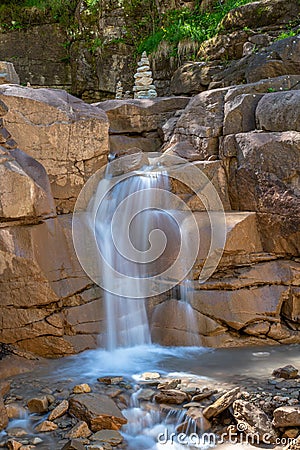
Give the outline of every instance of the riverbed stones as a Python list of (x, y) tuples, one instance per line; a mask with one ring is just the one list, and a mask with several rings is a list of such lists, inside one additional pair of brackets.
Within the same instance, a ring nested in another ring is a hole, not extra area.
[(78, 440), (74, 439), (72, 439), (63, 446), (61, 450), (85, 450), (85, 446)]
[(6, 445), (8, 449), (9, 450), (19, 450), (23, 445), (23, 444), (13, 439), (9, 439), (6, 443)]
[(275, 378), (293, 379), (297, 378), (298, 374), (298, 369), (291, 365), (286, 365), (286, 366), (274, 370), (273, 372), (273, 376), (277, 377)]
[(73, 391), (74, 394), (88, 393), (91, 392), (91, 388), (88, 384), (84, 383), (79, 385), (74, 386)]
[(73, 439), (80, 438), (85, 438), (89, 437), (92, 433), (87, 424), (85, 421), (79, 421), (68, 433), (66, 437)]
[(35, 431), (39, 433), (50, 432), (55, 431), (58, 427), (59, 426), (55, 423), (51, 421), (47, 420), (46, 420), (42, 422), (42, 423), (35, 427)]
[(113, 446), (117, 446), (123, 442), (123, 437), (119, 432), (115, 430), (110, 430), (104, 429), (99, 431), (98, 431), (91, 436), (90, 440), (93, 441), (98, 441), (104, 444), (109, 444)]
[(239, 386), (227, 392), (220, 397), (212, 404), (207, 407), (203, 410), (203, 414), (205, 418), (209, 420), (217, 416), (229, 407), (235, 400), (240, 390)]
[(92, 393), (88, 394), (77, 394), (70, 398), (70, 405), (69, 412), (79, 419), (87, 422), (90, 428), (94, 432), (103, 429), (119, 430), (127, 421), (112, 399), (104, 395)]
[(283, 406), (276, 409), (275, 410), (273, 414), (273, 424), (275, 428), (278, 428), (283, 427), (281, 428), (290, 427), (300, 427), (300, 406)]
[(188, 400), (188, 395), (184, 392), (180, 390), (174, 389), (171, 389), (167, 390), (162, 390), (157, 394), (154, 396), (154, 400), (158, 403), (173, 404), (181, 404), (185, 401)]

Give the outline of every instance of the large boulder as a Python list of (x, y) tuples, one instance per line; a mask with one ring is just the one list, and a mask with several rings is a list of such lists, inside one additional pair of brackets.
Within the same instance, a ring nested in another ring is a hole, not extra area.
[(293, 90), (295, 91), (270, 93), (270, 94), (263, 97), (259, 102), (256, 111), (256, 119), (258, 128), (267, 131), (287, 131), (291, 130), (300, 131), (300, 90)]
[(197, 94), (207, 89), (208, 86), (212, 80), (212, 76), (224, 68), (222, 64), (207, 62), (186, 62), (176, 70), (171, 80), (170, 88), (171, 94), (178, 95), (190, 95)]
[(257, 1), (246, 4), (232, 10), (225, 16), (220, 25), (220, 28), (224, 30), (241, 29), (247, 27), (252, 28), (254, 24), (256, 28), (263, 27), (270, 25), (281, 25), (297, 19), (300, 11), (300, 6), (298, 0), (260, 0), (262, 1)]
[(265, 251), (282, 253), (299, 254), (299, 219), (300, 215), (299, 202), (298, 176), (300, 160), (300, 133), (295, 131), (277, 132), (270, 133), (253, 131), (252, 132), (226, 136), (223, 140), (221, 154), (227, 169), (229, 181), (229, 191), (230, 199), (234, 209), (254, 211), (259, 212), (259, 224)]
[(4, 61), (0, 61), (0, 84), (5, 84), (10, 83), (17, 84), (21, 83), (18, 75), (15, 69), (13, 64), (10, 62)]
[(84, 183), (95, 171), (106, 163), (106, 157), (108, 153), (108, 121), (105, 113), (98, 108), (87, 104), (61, 90), (41, 89), (34, 89), (12, 85), (0, 85), (0, 97), (8, 107), (9, 111), (5, 117), (5, 126), (14, 137), (22, 150), (43, 164), (49, 176), (53, 194), (59, 212), (68, 212), (72, 211), (76, 199)]

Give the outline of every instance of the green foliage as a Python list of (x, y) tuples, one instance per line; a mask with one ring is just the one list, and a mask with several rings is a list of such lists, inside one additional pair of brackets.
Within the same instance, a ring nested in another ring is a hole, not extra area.
[(291, 30), (283, 31), (276, 39), (276, 41), (285, 39), (289, 37), (297, 36), (299, 34), (300, 30), (295, 30), (289, 29)]
[(156, 27), (154, 32), (148, 37), (138, 44), (138, 51), (141, 52), (145, 50), (148, 53), (154, 52), (162, 41), (166, 41), (170, 46), (171, 52), (177, 52), (179, 42), (186, 40), (190, 40), (201, 43), (217, 34), (220, 29), (222, 20), (229, 11), (244, 4), (251, 2), (251, 0), (228, 0), (223, 3), (217, 2), (212, 12), (201, 12), (199, 6), (193, 10), (187, 8), (183, 8), (179, 10), (171, 10), (162, 16), (160, 28)]

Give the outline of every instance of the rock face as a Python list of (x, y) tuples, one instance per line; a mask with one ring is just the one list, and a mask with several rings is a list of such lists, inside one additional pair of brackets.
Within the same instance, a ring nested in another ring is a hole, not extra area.
[(21, 149), (38, 161), (42, 163), (48, 173), (54, 198), (59, 212), (66, 213), (72, 211), (77, 196), (86, 180), (99, 168), (106, 163), (106, 156), (108, 152), (108, 121), (104, 112), (97, 108), (86, 104), (63, 91), (57, 90), (39, 90), (17, 86), (2, 85), (0, 91), (0, 97), (8, 107), (9, 111), (5, 118), (5, 126), (17, 141)]

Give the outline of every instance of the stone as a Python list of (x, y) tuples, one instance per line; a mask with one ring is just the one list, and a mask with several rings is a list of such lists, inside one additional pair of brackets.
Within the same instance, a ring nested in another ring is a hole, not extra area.
[(261, 99), (263, 94), (242, 94), (234, 97), (232, 101), (226, 101), (224, 109), (224, 124), (223, 133), (224, 135), (231, 134), (235, 134), (243, 132), (251, 131), (256, 129), (255, 114), (256, 108), (258, 104)]
[(171, 80), (170, 88), (171, 94), (178, 95), (189, 95), (198, 94), (202, 91), (206, 90), (208, 85), (212, 80), (212, 76), (220, 71), (224, 67), (221, 65), (219, 65), (213, 62), (187, 62), (178, 68), (174, 73)]
[(91, 392), (91, 388), (88, 384), (84, 383), (79, 385), (74, 386), (73, 391), (74, 394), (88, 393)]
[(162, 377), (161, 376), (158, 372), (145, 372), (141, 374), (141, 377), (142, 379), (147, 381), (147, 380), (151, 381), (158, 380)]
[(69, 399), (70, 405), (69, 412), (79, 419), (87, 422), (90, 429), (94, 432), (103, 429), (119, 430), (127, 421), (112, 399), (104, 395), (91, 393), (89, 394), (78, 394)]
[(5, 406), (8, 418), (11, 419), (16, 419), (20, 418), (25, 417), (26, 413), (26, 411), (24, 407), (17, 403), (10, 403), (6, 405)]
[(275, 442), (276, 434), (271, 422), (266, 413), (260, 409), (254, 404), (244, 400), (236, 400), (233, 404), (233, 411), (234, 417), (237, 422), (238, 426), (241, 424), (243, 433), (249, 436), (257, 435), (260, 441), (264, 442), (264, 439), (267, 433), (270, 437), (270, 442)]
[(132, 148), (139, 148), (143, 152), (155, 152), (160, 150), (162, 142), (157, 132), (152, 132), (149, 136), (145, 137), (137, 135), (137, 136), (114, 135), (110, 135), (109, 141), (110, 143), (110, 153), (116, 155), (122, 153), (126, 153), (126, 150), (130, 150)]
[(164, 97), (166, 98), (148, 99), (142, 99), (114, 100), (110, 100), (93, 104), (96, 106), (107, 114), (109, 121), (111, 134), (140, 133), (152, 131), (163, 125), (167, 120), (175, 114), (177, 110), (185, 108), (190, 100), (188, 97)]
[(108, 385), (115, 385), (119, 384), (123, 381), (123, 377), (101, 377), (97, 379), (98, 382), (107, 384)]
[(127, 149), (125, 155), (118, 154), (118, 158), (113, 160), (109, 165), (108, 169), (108, 173), (114, 177), (122, 175), (132, 171), (141, 169), (144, 165), (145, 166), (149, 165), (149, 161), (146, 155), (138, 148), (134, 148)]
[(295, 0), (290, 1), (282, 0), (265, 0), (246, 4), (232, 10), (225, 16), (220, 25), (221, 29), (225, 30), (240, 29), (247, 27), (252, 27), (254, 23), (256, 28), (263, 27), (270, 25), (281, 25), (295, 19), (300, 11), (299, 3)]
[(116, 88), (116, 93), (115, 98), (118, 99), (122, 99), (123, 97), (123, 87), (121, 81), (118, 81)]
[(1, 431), (7, 427), (9, 420), (2, 395), (0, 395), (0, 431)]
[(134, 98), (152, 98), (157, 97), (156, 87), (152, 84), (153, 80), (152, 76), (152, 72), (150, 69), (150, 63), (148, 58), (146, 52), (143, 52), (142, 57), (138, 64), (138, 70), (134, 77), (135, 81), (135, 85), (133, 89), (134, 93)]
[(72, 439), (81, 438), (85, 438), (89, 437), (92, 433), (88, 426), (86, 422), (82, 421), (80, 421), (67, 433), (66, 437)]
[(64, 400), (58, 404), (50, 413), (48, 419), (51, 421), (56, 419), (62, 416), (67, 412), (69, 407), (69, 403), (68, 400)]
[(243, 331), (248, 334), (251, 335), (255, 336), (260, 335), (265, 335), (269, 332), (270, 328), (270, 324), (267, 322), (255, 322), (257, 323), (250, 324), (245, 327)]
[(20, 84), (20, 79), (17, 73), (13, 64), (13, 63), (5, 61), (0, 61), (0, 84)]
[(217, 416), (224, 411), (235, 401), (240, 389), (241, 388), (237, 387), (227, 392), (220, 397), (212, 404), (207, 407), (203, 410), (203, 414), (205, 418), (209, 420)]
[(256, 211), (260, 213), (258, 217), (264, 251), (296, 254), (299, 246), (299, 196), (295, 188), (298, 178), (295, 171), (299, 167), (300, 133), (295, 131), (277, 132), (270, 133), (253, 131), (234, 135), (228, 135), (223, 139), (220, 151), (222, 160), (226, 163), (226, 169), (229, 179), (229, 193), (233, 209)]
[(9, 439), (6, 443), (7, 448), (10, 450), (18, 450), (22, 447), (22, 443), (19, 442), (13, 439)]
[(298, 374), (298, 369), (291, 365), (286, 365), (286, 366), (274, 370), (272, 374), (274, 376), (277, 378), (292, 379), (297, 378)]
[(294, 90), (296, 91), (282, 92), (276, 92), (264, 95), (257, 105), (256, 114), (257, 128), (266, 131), (287, 131), (291, 130), (300, 131), (300, 90)]
[(188, 418), (192, 419), (192, 423), (196, 426), (197, 430), (204, 432), (208, 431), (211, 427), (211, 423), (209, 421), (204, 415), (201, 408), (197, 407), (190, 407), (187, 412), (187, 418)]
[(55, 423), (48, 420), (46, 420), (42, 422), (42, 423), (35, 427), (35, 431), (39, 433), (45, 432), (49, 432), (54, 431), (58, 428), (58, 425)]
[(51, 187), (56, 204), (61, 212), (71, 212), (78, 195), (87, 178), (102, 166), (106, 164), (106, 156), (108, 152), (108, 119), (103, 111), (76, 98), (61, 90), (41, 89), (35, 89), (13, 85), (0, 85), (0, 97), (10, 109), (5, 118), (5, 125), (23, 151), (41, 163), (45, 168), (51, 181)]
[(170, 389), (168, 390), (163, 390), (154, 396), (154, 400), (158, 403), (175, 404), (182, 404), (183, 402), (188, 400), (188, 397), (186, 393), (179, 390), (174, 389)]
[(43, 413), (48, 411), (48, 408), (49, 404), (47, 396), (42, 396), (40, 397), (35, 397), (28, 400), (27, 404), (28, 408), (31, 413)]
[(212, 75), (212, 80), (217, 74), (222, 73), (222, 69), (226, 64), (226, 60), (235, 60), (243, 57), (244, 44), (248, 41), (249, 34), (250, 34), (248, 30), (240, 30), (234, 31), (225, 34), (220, 32), (215, 36), (205, 41), (201, 44), (196, 57), (212, 64), (218, 64), (215, 71)]
[(273, 425), (275, 428), (296, 427), (300, 427), (300, 407), (298, 406), (283, 406), (274, 410), (273, 415)]
[(85, 450), (85, 446), (78, 440), (74, 439), (72, 439), (63, 446), (61, 450)]
[(113, 446), (113, 447), (117, 446), (123, 442), (123, 437), (118, 431), (114, 430), (107, 430), (106, 429), (98, 431), (90, 437), (91, 441), (98, 441), (104, 444), (109, 444)]

